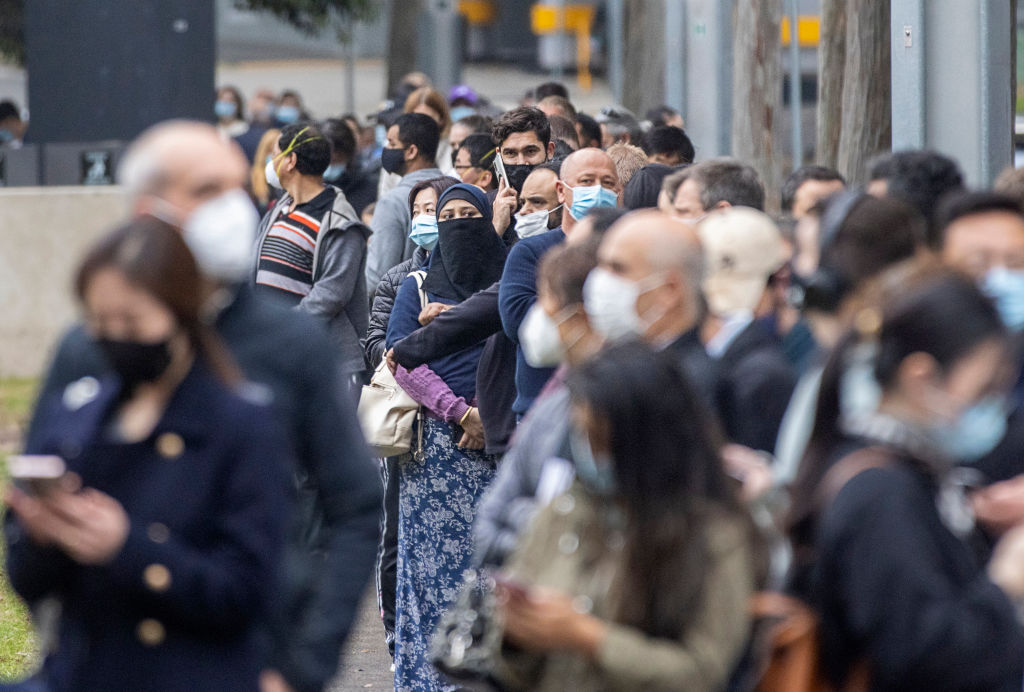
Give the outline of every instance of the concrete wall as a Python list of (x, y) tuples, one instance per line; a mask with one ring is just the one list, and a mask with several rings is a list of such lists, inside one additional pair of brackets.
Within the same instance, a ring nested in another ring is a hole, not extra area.
[(30, 187), (0, 189), (0, 304), (3, 308), (0, 323), (0, 377), (19, 376), (36, 376), (43, 373), (57, 340), (64, 329), (78, 317), (78, 308), (71, 285), (73, 274), (84, 253), (96, 239), (125, 217), (126, 203), (120, 187)]

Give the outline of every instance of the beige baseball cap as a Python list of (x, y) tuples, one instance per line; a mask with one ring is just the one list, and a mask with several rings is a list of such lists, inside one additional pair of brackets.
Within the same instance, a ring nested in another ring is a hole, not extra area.
[(711, 313), (716, 316), (726, 316), (754, 309), (759, 303), (770, 276), (780, 269), (787, 260), (789, 251), (776, 224), (763, 212), (747, 207), (729, 207), (710, 213), (698, 226), (697, 230), (702, 244), (705, 263), (705, 271), (702, 287)]

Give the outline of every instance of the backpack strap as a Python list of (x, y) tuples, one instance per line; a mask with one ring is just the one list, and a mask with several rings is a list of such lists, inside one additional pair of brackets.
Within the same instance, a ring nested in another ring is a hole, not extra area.
[(819, 507), (823, 508), (831, 504), (846, 484), (865, 471), (876, 468), (887, 468), (895, 464), (895, 460), (891, 451), (881, 445), (873, 445), (856, 451), (844, 457), (833, 466), (825, 475), (818, 489), (818, 501)]
[(425, 309), (429, 302), (429, 299), (423, 287), (427, 272), (421, 269), (409, 273), (416, 281), (418, 288), (421, 310)]

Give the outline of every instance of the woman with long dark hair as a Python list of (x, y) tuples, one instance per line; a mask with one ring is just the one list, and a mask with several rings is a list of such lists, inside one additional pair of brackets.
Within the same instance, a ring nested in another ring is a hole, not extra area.
[(246, 401), (234, 391), (241, 378), (228, 353), (200, 317), (202, 291), (197, 267), (177, 229), (145, 216), (115, 231), (90, 252), (78, 272), (76, 286), (90, 331), (109, 362), (111, 377), (74, 381), (61, 395), (42, 401), (27, 453), (61, 458), (68, 471), (56, 482), (7, 492), (8, 573), (15, 589), (30, 605), (54, 597), (62, 606), (55, 648), (48, 653), (41, 675), (50, 691), (163, 690), (254, 690), (267, 659), (259, 629), (267, 616), (288, 522), (290, 484), (287, 447), (264, 407)]
[(722, 466), (710, 418), (677, 363), (635, 342), (610, 347), (569, 375), (572, 410), (571, 452), (576, 464), (576, 483), (540, 512), (511, 559), (503, 586), (506, 643), (500, 677), (515, 690), (714, 690), (723, 688), (748, 636), (747, 604), (755, 583), (753, 529)]
[[(855, 318), (857, 328), (841, 341), (824, 371), (814, 431), (794, 488), (790, 523), (795, 555), (794, 589), (813, 603), (821, 616), (823, 665), (837, 686), (854, 676), (869, 680), (873, 690), (1019, 690), (1024, 672), (1024, 638), (1013, 603), (1024, 597), (1024, 566), (1004, 544), (986, 572), (969, 546), (973, 523), (960, 464), (978, 459), (998, 443), (1006, 428), (1007, 393), (1012, 382), (1009, 341), (996, 309), (969, 278), (927, 265), (907, 265), (884, 275), (878, 297)], [(1021, 545), (1017, 533), (1006, 541)]]

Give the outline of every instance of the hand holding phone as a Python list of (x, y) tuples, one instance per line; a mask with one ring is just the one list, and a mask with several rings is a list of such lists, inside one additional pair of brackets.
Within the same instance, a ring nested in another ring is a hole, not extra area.
[(62, 486), (67, 471), (65, 461), (56, 455), (16, 455), (8, 459), (7, 465), (9, 474), (15, 485), (24, 492), (31, 495), (40, 495)]

